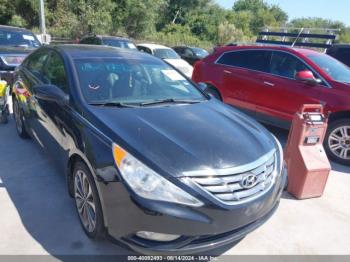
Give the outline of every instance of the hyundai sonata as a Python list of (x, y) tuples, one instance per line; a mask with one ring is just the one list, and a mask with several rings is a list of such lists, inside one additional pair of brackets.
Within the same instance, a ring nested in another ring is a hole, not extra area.
[(266, 221), (276, 209), (286, 180), (286, 176), (280, 144), (268, 131), (249, 117), (209, 96), (200, 88), (171, 66), (159, 59), (147, 54), (100, 46), (61, 45), (42, 47), (27, 57), (16, 71), (13, 91), (14, 113), (18, 135), (22, 137), (32, 137), (48, 152), (63, 169), (67, 179), (68, 190), (74, 200), (83, 229), (89, 237), (95, 238), (105, 234), (141, 253), (197, 253), (237, 241)]

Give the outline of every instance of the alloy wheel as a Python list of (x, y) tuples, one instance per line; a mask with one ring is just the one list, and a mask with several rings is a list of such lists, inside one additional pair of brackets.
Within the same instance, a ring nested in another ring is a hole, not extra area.
[(328, 144), (329, 148), (333, 154), (342, 159), (346, 160), (350, 160), (350, 126), (340, 126), (332, 131), (329, 136), (328, 140)]
[(89, 181), (87, 176), (84, 171), (78, 170), (75, 175), (74, 182), (74, 192), (75, 200), (79, 215), (83, 225), (86, 230), (91, 233), (95, 230), (96, 226), (96, 209), (95, 200), (92, 192), (92, 188)]

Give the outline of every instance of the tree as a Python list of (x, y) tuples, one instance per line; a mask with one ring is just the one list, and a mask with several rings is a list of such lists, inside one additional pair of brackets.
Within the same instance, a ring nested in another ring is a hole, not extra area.
[(253, 34), (257, 34), (263, 27), (268, 26), (281, 26), (285, 24), (288, 20), (288, 16), (279, 6), (275, 5), (270, 5), (262, 0), (239, 0), (235, 2), (235, 3), (232, 9), (234, 12), (238, 13), (238, 16), (242, 16), (249, 19), (249, 27)]

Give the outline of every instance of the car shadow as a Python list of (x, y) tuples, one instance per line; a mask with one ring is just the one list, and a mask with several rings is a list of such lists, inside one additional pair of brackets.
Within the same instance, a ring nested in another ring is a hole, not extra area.
[[(1, 139), (0, 150), (1, 154), (0, 161), (0, 190), (1, 196), (7, 193), (12, 203), (6, 203), (0, 202), (0, 209), (7, 207), (6, 212), (1, 212), (0, 223), (15, 231), (10, 234), (0, 234), (0, 242), (5, 244), (16, 254), (28, 253), (32, 254), (71, 255), (129, 255), (135, 253), (116, 245), (106, 240), (91, 240), (84, 233), (80, 224), (73, 199), (68, 196), (66, 185), (65, 176), (59, 172), (52, 160), (48, 158), (39, 145), (32, 140), (24, 140), (19, 138), (16, 132), (13, 119), (6, 125), (0, 125), (0, 135)], [(7, 254), (8, 250), (1, 250), (5, 246), (0, 245), (0, 254)], [(20, 238), (10, 238), (11, 234)]]
[[(82, 229), (76, 212), (74, 200), (70, 198), (67, 192), (65, 177), (54, 164), (54, 160), (49, 158), (39, 144), (30, 139), (24, 140), (19, 138), (16, 132), (13, 118), (8, 124), (0, 126), (0, 137), (4, 138), (1, 143), (0, 148), (1, 155), (0, 160), (0, 190), (5, 190), (10, 198), (12, 209), (2, 213), (0, 217), (0, 224), (6, 224), (9, 229), (14, 230), (13, 234), (28, 239), (28, 233), (30, 238), (23, 249), (22, 239), (9, 239), (7, 234), (0, 235), (0, 241), (12, 246), (11, 250), (16, 254), (30, 253), (38, 255), (47, 253), (63, 261), (69, 261), (77, 255), (88, 255), (96, 258), (113, 259), (117, 256), (138, 255), (137, 253), (106, 239), (98, 240), (92, 240), (87, 237)], [(210, 251), (210, 256), (219, 256), (238, 243), (234, 243), (229, 245)], [(0, 244), (0, 254), (7, 254), (7, 249), (3, 250)], [(6, 203), (0, 203), (0, 209)], [(22, 224), (24, 229), (19, 229)], [(19, 218), (13, 219), (14, 216)]]

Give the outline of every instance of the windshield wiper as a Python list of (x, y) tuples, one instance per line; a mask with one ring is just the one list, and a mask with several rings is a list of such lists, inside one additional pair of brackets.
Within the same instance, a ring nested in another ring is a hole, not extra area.
[(129, 104), (118, 102), (98, 102), (94, 103), (89, 103), (89, 105), (96, 106), (109, 107), (113, 107), (128, 108), (132, 108), (137, 107), (137, 106)]
[(193, 104), (202, 102), (199, 100), (186, 100), (176, 99), (170, 98), (172, 99), (154, 100), (156, 101), (145, 102), (138, 104), (141, 106), (155, 105), (162, 104), (170, 104), (168, 103), (177, 104)]

